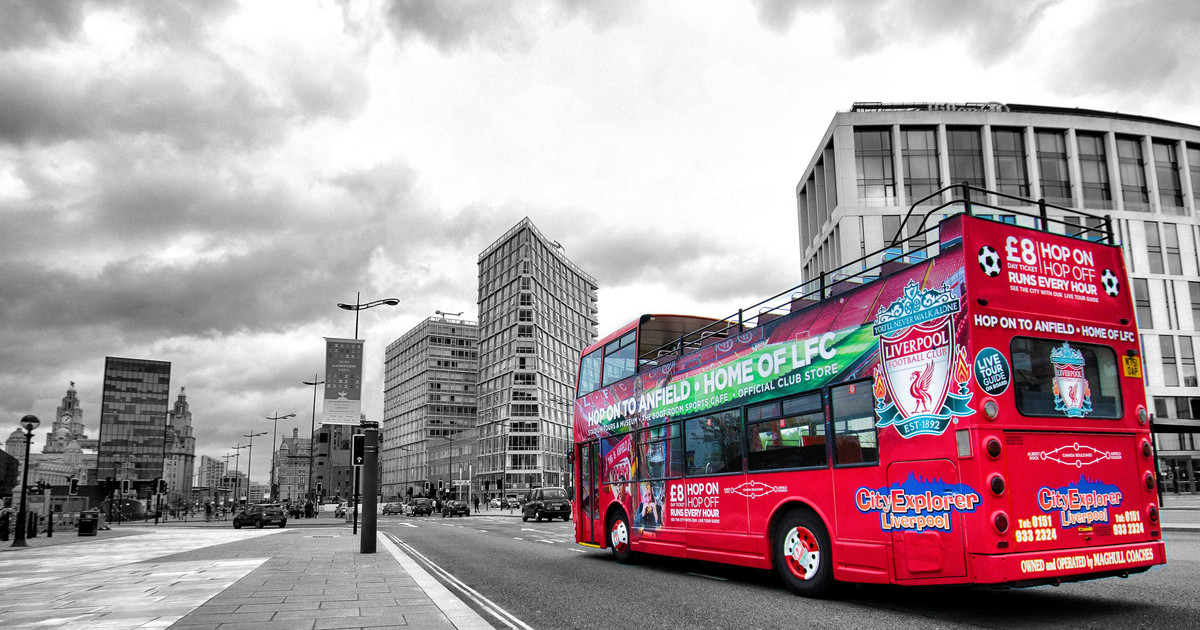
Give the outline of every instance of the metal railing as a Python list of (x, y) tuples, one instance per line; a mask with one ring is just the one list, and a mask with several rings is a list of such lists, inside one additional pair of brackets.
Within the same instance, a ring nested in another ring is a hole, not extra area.
[[(1035, 200), (981, 188), (963, 182), (945, 187), (914, 202), (900, 222), (900, 229), (885, 247), (828, 271), (822, 271), (819, 276), (683, 335), (668, 343), (645, 352), (638, 357), (638, 371), (675, 360), (691, 352), (850, 289), (854, 285), (865, 284), (906, 267), (930, 259), (930, 250), (942, 245), (936, 233), (932, 239), (926, 237), (938, 231), (938, 225), (925, 227), (930, 217), (948, 208), (962, 206), (958, 211), (969, 216), (978, 216), (977, 210), (981, 208), (1034, 219), (1035, 229), (1049, 233), (1051, 224), (1064, 225), (1064, 232), (1055, 234), (1098, 241), (1116, 247), (1111, 215), (1098, 215), (1049, 203), (1044, 198)], [(903, 228), (916, 211), (925, 213), (913, 234), (901, 239)], [(1083, 218), (1080, 223), (1072, 223), (1050, 214), (1049, 209)], [(1018, 203), (1017, 207), (992, 204), (988, 195)], [(921, 207), (924, 203), (949, 194), (951, 199), (939, 205)], [(1097, 226), (1086, 225), (1086, 219), (1093, 219)], [(1021, 207), (1036, 207), (1036, 211), (1024, 211)], [(911, 248), (906, 245), (924, 243)]]

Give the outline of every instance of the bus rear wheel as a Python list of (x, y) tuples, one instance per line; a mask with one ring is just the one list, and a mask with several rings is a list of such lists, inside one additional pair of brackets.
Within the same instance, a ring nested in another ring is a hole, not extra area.
[(820, 519), (810, 511), (797, 509), (785, 515), (781, 521), (772, 545), (775, 565), (785, 585), (795, 594), (808, 597), (821, 597), (828, 592), (833, 582), (831, 545), (827, 531)]
[(626, 516), (618, 511), (609, 521), (608, 527), (609, 545), (612, 551), (614, 559), (621, 564), (631, 564), (634, 560), (634, 553), (630, 547), (629, 536), (630, 530)]

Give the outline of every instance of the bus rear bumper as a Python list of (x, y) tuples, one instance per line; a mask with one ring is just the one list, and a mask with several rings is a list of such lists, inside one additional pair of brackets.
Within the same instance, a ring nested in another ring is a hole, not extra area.
[(975, 582), (987, 584), (1006, 584), (1017, 586), (1052, 584), (1114, 576), (1123, 576), (1144, 571), (1155, 565), (1164, 564), (1166, 560), (1165, 545), (1161, 540), (1148, 542), (1075, 549), (1041, 551), (1000, 555), (986, 555), (972, 554)]

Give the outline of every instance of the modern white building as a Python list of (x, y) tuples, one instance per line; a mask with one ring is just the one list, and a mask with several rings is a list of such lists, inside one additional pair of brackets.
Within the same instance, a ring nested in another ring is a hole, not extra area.
[[(996, 103), (855, 103), (849, 111), (836, 113), (796, 187), (803, 281), (819, 282), (822, 274), (883, 248), (896, 234), (913, 235), (922, 217), (901, 222), (910, 205), (952, 183), (968, 182), (978, 187), (1110, 217), (1125, 254), (1142, 340), (1145, 379), (1155, 420), (1156, 444), (1165, 491), (1200, 492), (1200, 396), (1195, 359), (1200, 315), (1200, 126), (1134, 115), (1079, 109)], [(996, 218), (1024, 224), (1028, 219), (1001, 214)]]
[(580, 351), (598, 337), (597, 281), (567, 258), (560, 244), (544, 236), (528, 218), (524, 218), (479, 254), (478, 310), (479, 314), (478, 444), (476, 486), (484, 495), (521, 494), (536, 486), (568, 486), (571, 480), (567, 457), (572, 441), (571, 427), (576, 373)]
[[(435, 494), (440, 480), (444, 490), (449, 491), (450, 457), (441, 458), (433, 455), (452, 455), (457, 468), (453, 473), (455, 479), (470, 481), (476, 408), (477, 379), (479, 366), (478, 327), (475, 321), (439, 316), (426, 319), (389, 345), (385, 353), (384, 418), (381, 424), (381, 494), (386, 501), (408, 496), (426, 496), (426, 482), (430, 483), (431, 496)], [(465, 489), (458, 494), (466, 497)]]

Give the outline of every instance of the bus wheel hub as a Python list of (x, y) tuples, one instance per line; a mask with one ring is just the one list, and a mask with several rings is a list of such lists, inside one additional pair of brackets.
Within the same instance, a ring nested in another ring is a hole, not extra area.
[(784, 539), (784, 555), (790, 570), (798, 579), (809, 580), (815, 576), (820, 564), (820, 550), (815, 537), (807, 528), (798, 527), (790, 530)]

